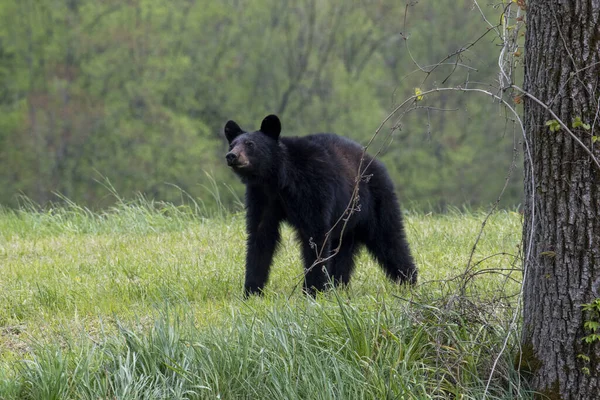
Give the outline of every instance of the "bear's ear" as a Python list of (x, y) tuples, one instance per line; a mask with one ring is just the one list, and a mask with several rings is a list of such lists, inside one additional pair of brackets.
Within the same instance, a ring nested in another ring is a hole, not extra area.
[(244, 132), (242, 130), (237, 123), (231, 120), (230, 120), (225, 124), (224, 131), (225, 135), (229, 143), (230, 143), (238, 136)]
[(261, 124), (260, 131), (277, 141), (281, 131), (281, 123), (279, 119), (276, 115), (269, 115), (264, 118)]

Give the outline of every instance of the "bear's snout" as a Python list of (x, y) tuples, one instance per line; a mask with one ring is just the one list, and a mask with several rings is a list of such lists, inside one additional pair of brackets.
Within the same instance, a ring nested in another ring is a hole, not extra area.
[(248, 167), (250, 164), (245, 152), (241, 149), (242, 150), (235, 148), (228, 152), (225, 157), (228, 165), (229, 166), (237, 170), (239, 169)]
[(226, 158), (228, 166), (231, 166), (237, 163), (237, 154), (233, 153), (234, 152), (230, 152), (226, 154)]

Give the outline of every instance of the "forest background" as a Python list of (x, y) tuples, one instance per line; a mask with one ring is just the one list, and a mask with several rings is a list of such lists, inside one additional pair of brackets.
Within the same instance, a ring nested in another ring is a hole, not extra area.
[[(256, 129), (264, 116), (275, 112), (283, 120), (283, 135), (290, 136), (329, 131), (351, 138), (365, 145), (394, 107), (419, 90), (496, 81), (498, 49), (482, 15), (471, 0), (402, 1), (388, 0), (339, 1), (327, 0), (276, 1), (142, 0), (5, 0), (0, 3), (0, 205), (16, 207), (24, 197), (41, 204), (66, 198), (96, 210), (108, 207), (116, 200), (111, 190), (126, 198), (141, 193), (148, 198), (177, 203), (193, 198), (209, 209), (219, 203), (230, 207), (244, 191), (223, 160), (227, 146), (221, 128), (228, 119), (234, 119), (246, 130)], [(501, 206), (514, 207), (522, 201), (521, 147), (503, 108), (490, 98), (455, 92), (441, 92), (420, 103), (400, 120), (391, 119), (381, 132), (396, 128), (389, 143), (383, 134), (372, 146), (371, 153), (379, 151), (400, 193), (405, 209), (444, 211), (453, 206), (480, 207), (495, 201), (509, 176)], [(489, 4), (482, 11), (490, 21), (497, 21), (502, 10)]]

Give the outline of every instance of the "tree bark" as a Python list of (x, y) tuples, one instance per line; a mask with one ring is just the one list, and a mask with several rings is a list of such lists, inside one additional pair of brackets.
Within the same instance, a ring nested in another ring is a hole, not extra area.
[[(600, 342), (586, 343), (582, 339), (592, 332), (584, 328), (584, 322), (599, 318), (582, 310), (582, 304), (590, 303), (600, 297), (600, 171), (588, 153), (570, 135), (564, 128), (552, 133), (545, 122), (554, 119), (547, 110), (529, 97), (524, 98), (524, 120), (531, 161), (525, 152), (525, 219), (523, 237), (525, 260), (522, 348), (518, 362), (523, 372), (527, 372), (533, 386), (545, 399), (600, 399)], [(525, 67), (524, 90), (549, 107), (573, 132), (596, 157), (600, 160), (600, 141), (593, 143), (592, 135), (600, 136), (599, 104), (600, 96), (600, 0), (528, 0), (525, 45)], [(577, 118), (591, 127), (572, 127)]]

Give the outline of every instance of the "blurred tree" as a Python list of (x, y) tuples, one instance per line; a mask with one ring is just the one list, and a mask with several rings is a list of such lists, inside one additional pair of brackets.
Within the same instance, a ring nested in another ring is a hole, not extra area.
[[(208, 0), (111, 0), (99, 1), (7, 0), (0, 4), (0, 158), (0, 204), (15, 205), (19, 192), (41, 203), (57, 198), (51, 192), (60, 192), (75, 201), (94, 207), (103, 207), (114, 201), (96, 180), (107, 176), (119, 194), (127, 198), (139, 191), (159, 200), (180, 201), (181, 194), (174, 184), (209, 204), (215, 201), (205, 187), (209, 182), (204, 172), (209, 172), (217, 182), (232, 183), (236, 180), (222, 161), (225, 144), (221, 134), (223, 122), (232, 117), (251, 130), (267, 113), (281, 113), (285, 135), (300, 135), (329, 130), (366, 144), (380, 122), (398, 101), (412, 94), (415, 87), (434, 87), (452, 72), (452, 65), (442, 65), (423, 81), (424, 73), (409, 74), (417, 65), (433, 64), (479, 37), (485, 26), (471, 8), (471, 2), (442, 0), (415, 5), (388, 0), (370, 0), (346, 2), (303, 0), (297, 2), (269, 0), (216, 2)], [(402, 192), (402, 197), (416, 207), (441, 209), (466, 202), (476, 206), (495, 200), (512, 157), (512, 137), (494, 129), (504, 119), (495, 105), (460, 96), (442, 96), (404, 118), (402, 129), (382, 156)], [(477, 46), (460, 55), (462, 65), (448, 83), (457, 84), (469, 79), (488, 80), (493, 77), (494, 47)], [(519, 179), (513, 179), (504, 204), (520, 203)], [(221, 201), (232, 203), (234, 195), (223, 189)], [(432, 108), (459, 109), (453, 112), (436, 111)], [(375, 141), (372, 153), (384, 142)]]

